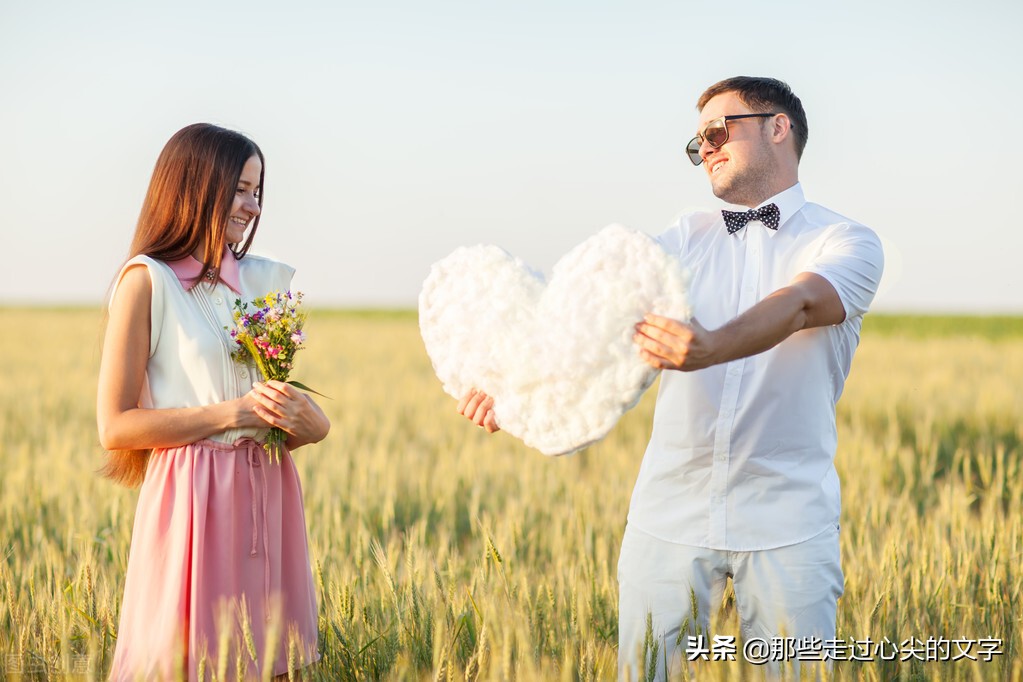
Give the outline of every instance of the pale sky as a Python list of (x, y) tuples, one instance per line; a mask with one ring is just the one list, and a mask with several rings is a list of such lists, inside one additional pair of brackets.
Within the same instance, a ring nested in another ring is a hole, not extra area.
[(154, 162), (168, 137), (187, 124), (205, 120), (246, 132), (268, 157), (264, 215), (254, 249), (298, 267), (295, 284), (313, 305), (413, 307), (430, 265), (461, 245), (493, 242), (548, 273), (557, 258), (611, 222), (657, 235), (686, 207), (718, 208), (702, 169), (693, 168), (681, 150), (696, 127), (695, 101), (706, 86), (732, 75), (769, 75), (788, 81), (807, 109), (810, 133), (799, 175), (808, 198), (874, 228), (885, 242), (888, 270), (875, 306), (879, 311), (1023, 312), (1023, 231), (1015, 203), (1023, 178), (1023, 40), (1023, 4), (1012, 0), (807, 2), (477, 2), (406, 1), (310, 3), (257, 2), (0, 2), (0, 234), (6, 258), (0, 273), (0, 304), (99, 303), (126, 253)]

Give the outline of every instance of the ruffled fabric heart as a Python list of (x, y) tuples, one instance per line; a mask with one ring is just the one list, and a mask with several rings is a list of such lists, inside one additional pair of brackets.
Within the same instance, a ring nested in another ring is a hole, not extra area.
[(570, 251), (553, 268), (550, 280), (498, 246), (462, 247), (433, 265), (419, 296), (419, 323), (426, 350), (446, 393), (458, 399), (473, 386), (494, 397), (496, 422), (505, 431), (546, 455), (566, 455), (602, 439), (655, 380), (657, 371), (642, 361), (632, 340), (635, 326), (648, 311), (686, 321), (691, 315), (687, 297), (688, 277), (678, 261), (648, 235), (613, 224)]

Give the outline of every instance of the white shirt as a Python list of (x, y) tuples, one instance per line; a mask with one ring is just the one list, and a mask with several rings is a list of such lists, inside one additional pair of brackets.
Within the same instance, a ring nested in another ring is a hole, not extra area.
[[(152, 283), (150, 349), (141, 399), (141, 407), (154, 409), (204, 406), (242, 397), (260, 378), (253, 362), (237, 363), (231, 355), (238, 347), (229, 334), (235, 325), (233, 314), (236, 298), (247, 303), (272, 291), (287, 291), (295, 269), (282, 263), (258, 256), (248, 254), (237, 263), (237, 274), (231, 278), (238, 290), (234, 290), (221, 280), (212, 286), (203, 281), (189, 287), (167, 262), (139, 255), (126, 262), (117, 281), (118, 285), (124, 272), (133, 265), (142, 264), (147, 267)], [(211, 436), (211, 440), (230, 443), (244, 437), (262, 439), (267, 429), (236, 428)], [(202, 266), (196, 263), (196, 274)]]
[(816, 273), (834, 285), (847, 316), (839, 325), (799, 331), (764, 353), (692, 372), (663, 371), (651, 433), (633, 494), (628, 521), (642, 531), (669, 542), (733, 551), (768, 549), (801, 542), (838, 523), (840, 507), (839, 481), (833, 462), (837, 442), (835, 406), (842, 391), (858, 341), (862, 318), (875, 294), (884, 263), (880, 241), (871, 230), (818, 205), (806, 202), (799, 183), (763, 203), (775, 203), (780, 211), (780, 228), (774, 232), (756, 220), (729, 236), (720, 212), (687, 213), (658, 240), (692, 272), (690, 299), (694, 317), (708, 330), (720, 327), (805, 271)]

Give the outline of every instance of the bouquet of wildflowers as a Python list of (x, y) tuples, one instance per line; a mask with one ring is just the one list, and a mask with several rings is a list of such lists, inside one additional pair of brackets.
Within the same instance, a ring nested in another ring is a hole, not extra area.
[[(303, 296), (301, 292), (283, 292), (275, 291), (247, 303), (236, 298), (234, 314), (235, 328), (229, 332), (239, 347), (232, 355), (236, 362), (245, 363), (252, 359), (265, 380), (276, 380), (285, 382), (304, 390), (315, 392), (297, 381), (289, 380), (295, 354), (301, 349), (306, 337), (303, 331), (306, 315), (298, 310)], [(287, 436), (281, 428), (273, 427), (267, 435), (265, 447), (272, 458), (279, 462), (282, 446)]]

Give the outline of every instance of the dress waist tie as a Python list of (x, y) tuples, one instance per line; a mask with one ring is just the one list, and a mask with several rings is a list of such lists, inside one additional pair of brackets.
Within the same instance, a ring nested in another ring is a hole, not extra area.
[(249, 478), (252, 501), (251, 513), (252, 519), (252, 536), (250, 550), (250, 556), (257, 556), (258, 527), (257, 522), (257, 493), (254, 469), (259, 468), (261, 471), (262, 485), (261, 506), (263, 546), (265, 564), (264, 579), (265, 596), (264, 607), (265, 620), (269, 621), (271, 616), (270, 603), (270, 576), (271, 566), (268, 548), (267, 493), (268, 489), (265, 470), (261, 462), (261, 454), (262, 448), (258, 442), (251, 438), (243, 439), (242, 444), (246, 449), (247, 460), (249, 467)]

